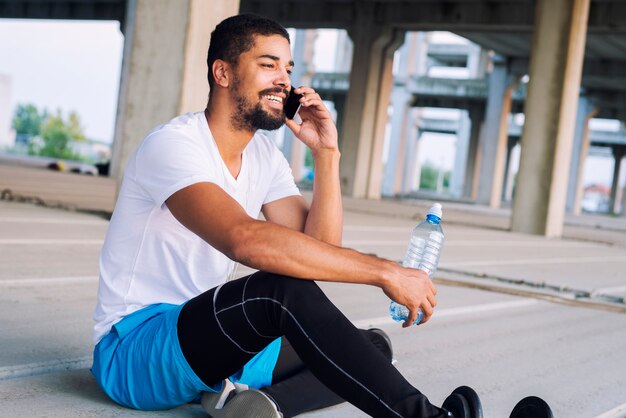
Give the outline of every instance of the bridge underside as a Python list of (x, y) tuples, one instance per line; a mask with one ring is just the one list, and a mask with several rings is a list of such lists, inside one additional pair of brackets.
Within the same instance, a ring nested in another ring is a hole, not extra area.
[[(198, 109), (206, 101), (205, 70), (202, 66), (209, 32), (219, 20), (238, 11), (262, 14), (275, 19), (288, 28), (345, 28), (354, 43), (353, 65), (344, 109), (341, 177), (345, 193), (357, 197), (380, 198), (382, 168), (381, 159), (388, 104), (393, 90), (392, 67), (394, 51), (404, 42), (406, 31), (451, 31), (496, 52), (499, 82), (494, 84), (493, 71), (489, 83), (489, 95), (484, 109), (485, 127), (481, 135), (482, 162), (493, 160), (492, 168), (497, 172), (502, 164), (501, 117), (522, 106), (511, 87), (522, 74), (530, 74), (529, 92), (525, 102), (528, 133), (522, 133), (524, 146), (517, 193), (527, 205), (514, 207), (513, 228), (520, 231), (556, 236), (560, 235), (564, 208), (563, 185), (570, 159), (579, 92), (598, 106), (603, 115), (626, 121), (626, 2), (618, 0), (407, 0), (214, 0), (208, 5), (204, 0), (181, 0), (174, 5), (169, 0), (56, 0), (0, 0), (0, 17), (25, 18), (119, 20), (126, 36), (125, 55), (115, 141), (121, 163), (125, 160), (136, 143), (151, 127), (178, 112)], [(441, 105), (446, 102), (475, 110), (477, 101), (468, 96), (463, 104), (439, 95), (422, 95), (411, 98), (413, 106)], [(495, 202), (499, 185), (488, 180), (486, 199), (478, 199), (484, 203)], [(452, 65), (462, 65), (463, 57), (440, 52), (439, 59), (448, 59)], [(537, 213), (538, 224), (530, 225), (520, 220), (527, 213)], [(485, 165), (481, 182), (494, 172)], [(142, 113), (128, 111), (149, 108)]]

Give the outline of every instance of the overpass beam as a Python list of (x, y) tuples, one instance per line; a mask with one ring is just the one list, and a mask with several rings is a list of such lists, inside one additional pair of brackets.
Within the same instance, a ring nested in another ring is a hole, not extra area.
[(240, 0), (217, 0), (209, 3), (202, 0), (184, 0), (173, 2), (166, 0), (128, 0), (124, 32), (125, 36), (123, 60), (111, 168), (111, 175), (116, 177), (120, 183), (127, 160), (147, 132), (155, 126), (179, 114), (190, 111), (199, 111), (205, 108), (208, 95), (206, 56), (211, 31), (221, 20), (238, 12)]
[(351, 197), (380, 199), (382, 176), (382, 152), (384, 144), (384, 135), (388, 117), (388, 109), (393, 81), (392, 69), (394, 52), (404, 41), (404, 31), (377, 25), (374, 18), (374, 4), (366, 3), (359, 3), (359, 12), (354, 24), (348, 31), (354, 43), (354, 49), (350, 82), (342, 128), (343, 136), (341, 143), (342, 161), (340, 172), (343, 192)]
[(511, 107), (512, 92), (517, 87), (517, 82), (512, 83), (507, 73), (506, 64), (502, 58), (495, 58), (493, 64), (493, 69), (488, 82), (488, 94), (485, 124), (480, 142), (480, 161), (477, 203), (497, 209), (501, 205), (508, 136), (508, 117)]
[(526, 117), (522, 137), (522, 152), (513, 208), (511, 227), (513, 231), (542, 235), (549, 237), (562, 236), (567, 188), (568, 167), (571, 160), (574, 129), (580, 86), (590, 0), (537, 0), (530, 69), (530, 79), (528, 97), (526, 103)]

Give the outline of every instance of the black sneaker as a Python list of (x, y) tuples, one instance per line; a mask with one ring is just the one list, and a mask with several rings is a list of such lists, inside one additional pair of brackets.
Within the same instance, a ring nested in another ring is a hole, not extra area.
[(460, 386), (453, 391), (444, 401), (442, 407), (448, 413), (450, 417), (457, 418), (483, 418), (482, 404), (476, 392), (471, 388), (467, 386)]
[(548, 404), (541, 398), (534, 396), (529, 396), (518, 402), (511, 413), (510, 418), (553, 418), (553, 414)]
[(380, 350), (391, 363), (395, 365), (395, 361), (393, 358), (393, 349), (391, 340), (387, 333), (381, 329), (377, 328), (369, 328), (368, 331), (374, 332), (380, 336), (381, 343), (373, 342)]

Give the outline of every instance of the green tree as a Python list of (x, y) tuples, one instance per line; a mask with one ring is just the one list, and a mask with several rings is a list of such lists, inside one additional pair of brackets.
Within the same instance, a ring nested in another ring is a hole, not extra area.
[(82, 128), (80, 124), (80, 117), (74, 112), (70, 113), (66, 121), (59, 110), (56, 115), (49, 116), (42, 126), (41, 133), (42, 142), (38, 143), (33, 143), (29, 150), (29, 153), (42, 156), (67, 159), (81, 159), (81, 156), (75, 153), (70, 146), (71, 142), (76, 141), (83, 141), (86, 139)]
[(49, 116), (46, 110), (40, 111), (32, 104), (19, 104), (16, 109), (14, 117), (12, 121), (12, 126), (15, 130), (17, 134), (23, 134), (31, 136), (36, 136), (41, 134), (42, 125), (43, 125)]
[(418, 188), (428, 190), (436, 190), (437, 185), (438, 173), (438, 169), (431, 164), (427, 162), (422, 166), (420, 178), (420, 184)]
[[(440, 169), (435, 166), (430, 162), (426, 162), (422, 167), (420, 179), (420, 189), (436, 191), (440, 173)], [(442, 181), (443, 190), (449, 189), (449, 184), (451, 172), (450, 171), (446, 171), (440, 174), (444, 175), (443, 176)]]

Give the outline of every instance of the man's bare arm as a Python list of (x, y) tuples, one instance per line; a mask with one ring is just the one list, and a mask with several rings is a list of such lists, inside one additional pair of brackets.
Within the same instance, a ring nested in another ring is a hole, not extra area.
[(422, 307), (427, 321), (436, 303), (436, 289), (425, 273), (412, 269), (405, 269), (390, 261), (362, 254), (356, 251), (331, 245), (284, 226), (251, 218), (245, 212), (242, 207), (218, 186), (212, 183), (197, 183), (174, 193), (166, 202), (169, 209), (179, 222), (230, 258), (256, 269), (304, 279), (367, 284), (380, 287), (392, 299), (407, 306), (412, 314), (406, 324), (411, 324), (417, 316), (417, 308)]
[(300, 196), (292, 196), (272, 202), (263, 206), (263, 214), (268, 221), (300, 231), (321, 241), (341, 247), (342, 239), (343, 215), (342, 202), (339, 181), (339, 151), (335, 152), (326, 152), (316, 158), (315, 163), (315, 175), (312, 200), (310, 209), (305, 199)]
[(299, 87), (295, 92), (304, 94), (301, 103), (300, 115), (304, 123), (300, 125), (292, 120), (286, 120), (286, 124), (303, 143), (310, 148), (313, 156), (315, 171), (312, 202), (309, 210), (302, 210), (303, 199), (290, 198), (270, 203), (263, 208), (263, 212), (267, 220), (283, 225), (297, 225), (295, 229), (303, 231), (308, 235), (325, 242), (340, 246), (342, 241), (343, 213), (339, 174), (339, 166), (340, 154), (338, 150), (337, 131), (329, 111), (318, 94), (312, 89), (308, 87)]

